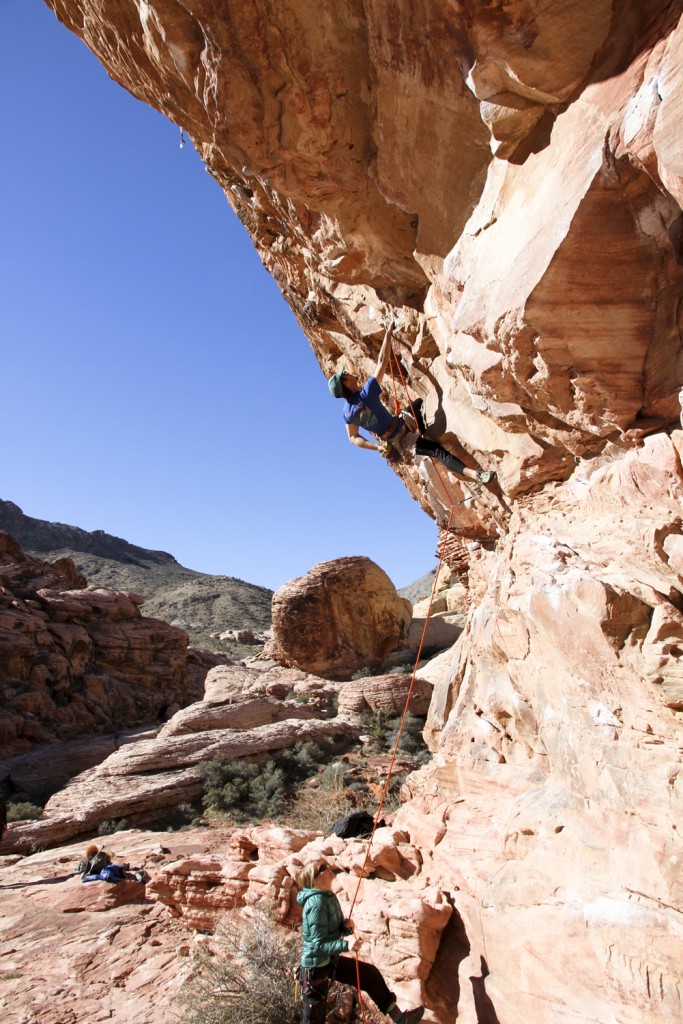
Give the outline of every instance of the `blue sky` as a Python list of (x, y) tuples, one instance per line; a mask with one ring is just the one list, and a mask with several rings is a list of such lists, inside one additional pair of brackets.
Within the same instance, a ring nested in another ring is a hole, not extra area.
[(368, 554), (400, 587), (434, 567), (437, 530), (380, 457), (349, 445), (341, 419), (341, 404), (332, 399), (306, 339), (217, 185), (189, 143), (180, 150), (178, 128), (115, 84), (87, 48), (61, 25), (42, 0), (0, 0), (0, 28), (4, 44), (0, 75), (4, 100), (0, 170), (4, 217), (0, 237), (0, 326), (4, 436), (0, 457), (0, 497), (14, 501), (30, 516), (106, 531), (143, 546), (169, 551), (184, 565), (203, 572), (230, 575), (275, 588), (320, 561), (350, 554)]

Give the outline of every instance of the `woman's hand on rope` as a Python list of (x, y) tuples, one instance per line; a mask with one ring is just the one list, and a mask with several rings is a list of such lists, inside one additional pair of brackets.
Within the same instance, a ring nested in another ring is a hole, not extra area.
[(360, 943), (360, 940), (356, 935), (351, 935), (346, 938), (348, 952), (357, 949)]

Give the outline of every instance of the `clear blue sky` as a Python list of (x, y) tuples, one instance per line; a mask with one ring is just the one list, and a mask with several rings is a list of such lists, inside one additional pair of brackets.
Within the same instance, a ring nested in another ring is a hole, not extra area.
[(385, 569), (398, 587), (406, 585), (435, 565), (436, 529), (381, 458), (347, 443), (339, 403), (332, 399), (306, 339), (220, 190), (189, 143), (180, 151), (178, 128), (115, 84), (87, 48), (61, 25), (42, 0), (0, 0), (2, 110), (0, 175), (4, 215), (0, 235), (0, 317), (3, 441), (0, 451), (0, 497), (14, 501), (30, 516), (106, 531), (146, 547), (169, 551), (184, 565), (203, 572), (230, 575), (275, 588), (322, 560), (350, 554), (367, 554)]

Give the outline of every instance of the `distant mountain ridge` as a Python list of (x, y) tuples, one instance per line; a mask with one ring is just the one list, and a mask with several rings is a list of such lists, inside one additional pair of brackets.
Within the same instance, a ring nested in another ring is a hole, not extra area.
[(165, 552), (146, 549), (132, 544), (125, 540), (106, 533), (102, 530), (88, 531), (74, 526), (46, 521), (26, 516), (18, 505), (10, 501), (0, 499), (0, 529), (13, 534), (26, 550), (33, 549), (37, 552), (42, 553), (66, 549), (86, 553), (132, 565), (147, 564), (171, 565), (177, 568), (182, 568), (173, 556)]
[(87, 531), (75, 526), (41, 520), (28, 516), (12, 501), (0, 499), (0, 528), (15, 537), (27, 552), (48, 559), (70, 556), (91, 584), (121, 591), (133, 591), (145, 598), (143, 614), (162, 619), (187, 631), (193, 645), (225, 650), (225, 646), (210, 636), (229, 629), (265, 629), (270, 627), (272, 590), (231, 577), (205, 574), (184, 567), (169, 553), (141, 547), (100, 530)]

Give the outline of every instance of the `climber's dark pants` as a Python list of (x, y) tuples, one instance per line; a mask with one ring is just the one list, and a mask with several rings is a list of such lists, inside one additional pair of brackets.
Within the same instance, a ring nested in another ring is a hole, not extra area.
[[(303, 1000), (303, 1014), (301, 1024), (324, 1024), (327, 1010), (327, 994), (332, 980), (357, 988), (356, 959), (351, 957), (339, 957), (330, 964), (319, 968), (301, 968), (301, 985)], [(395, 996), (388, 988), (379, 970), (373, 965), (359, 960), (360, 987), (373, 1001), (381, 1012), (386, 1014), (387, 1010), (395, 1003)]]
[(415, 454), (428, 456), (436, 459), (442, 463), (447, 469), (457, 474), (462, 475), (465, 468), (463, 463), (433, 440), (423, 436), (419, 436), (415, 446)]

